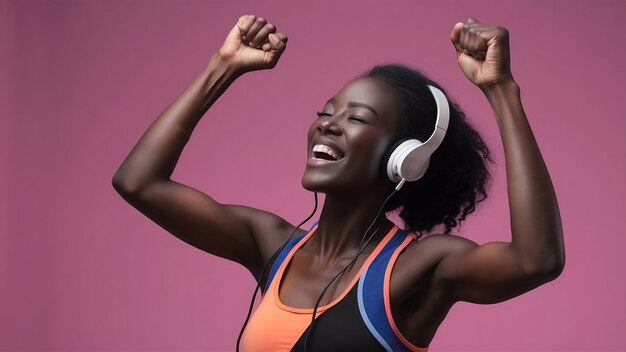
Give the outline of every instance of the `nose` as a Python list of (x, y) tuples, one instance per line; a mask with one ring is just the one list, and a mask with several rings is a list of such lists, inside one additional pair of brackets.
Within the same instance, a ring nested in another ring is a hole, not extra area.
[(341, 129), (334, 117), (327, 117), (319, 120), (318, 126), (318, 130), (323, 133), (329, 133), (337, 135), (341, 134)]

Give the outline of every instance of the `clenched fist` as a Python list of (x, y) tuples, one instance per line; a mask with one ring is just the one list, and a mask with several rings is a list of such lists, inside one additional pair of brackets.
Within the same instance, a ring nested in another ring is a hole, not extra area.
[(218, 53), (220, 56), (229, 60), (242, 72), (274, 68), (286, 47), (287, 39), (286, 35), (277, 31), (275, 26), (267, 21), (263, 18), (252, 15), (246, 15), (240, 17), (235, 26), (231, 29)]
[(499, 82), (512, 79), (510, 68), (509, 37), (508, 32), (505, 28), (483, 24), (473, 19), (470, 19), (464, 23), (460, 22), (455, 25), (451, 35), (451, 40), (455, 48), (457, 55), (457, 60), (460, 67), (469, 80), (482, 89)]

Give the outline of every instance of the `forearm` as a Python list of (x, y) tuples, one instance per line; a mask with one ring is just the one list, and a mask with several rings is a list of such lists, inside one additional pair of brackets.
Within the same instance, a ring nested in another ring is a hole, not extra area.
[(512, 236), (511, 244), (523, 268), (530, 272), (552, 272), (561, 270), (565, 257), (560, 216), (556, 197), (548, 171), (544, 162), (521, 103), (519, 86), (512, 80), (495, 84), (483, 89), (495, 113), (504, 147)]
[(216, 54), (212, 56), (207, 65), (200, 74), (156, 119), (149, 127), (118, 169), (113, 178), (113, 183), (115, 187), (130, 193), (139, 191), (142, 187), (156, 180), (162, 180), (169, 179), (183, 150), (197, 124), (213, 103), (217, 100), (236, 78), (239, 74), (233, 64)]

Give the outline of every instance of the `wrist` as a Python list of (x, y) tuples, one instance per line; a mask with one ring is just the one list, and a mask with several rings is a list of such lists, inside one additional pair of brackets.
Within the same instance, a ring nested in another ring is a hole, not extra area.
[(483, 91), (494, 113), (500, 129), (510, 126), (510, 122), (524, 120), (526, 119), (521, 102), (520, 89), (517, 83), (512, 78), (492, 84), (487, 87)]
[(206, 68), (208, 71), (212, 71), (216, 70), (222, 72), (227, 75), (230, 76), (234, 79), (240, 76), (246, 72), (233, 60), (233, 59), (218, 52), (210, 57)]
[(480, 88), (489, 100), (500, 97), (514, 95), (519, 95), (520, 88), (516, 81), (511, 77), (506, 78), (490, 84), (482, 86)]

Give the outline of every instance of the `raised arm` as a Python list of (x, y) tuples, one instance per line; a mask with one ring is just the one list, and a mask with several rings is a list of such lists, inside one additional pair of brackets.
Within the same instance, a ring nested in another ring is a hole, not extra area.
[(514, 80), (510, 70), (508, 30), (483, 24), (471, 19), (467, 22), (456, 24), (451, 35), (457, 54), (459, 66), (467, 77), (483, 91), (494, 112), (504, 146), (512, 239), (510, 243), (494, 242), (478, 246), (470, 241), (454, 240), (449, 253), (440, 262), (435, 272), (436, 279), (443, 283), (451, 300), (461, 300), (479, 303), (496, 303), (519, 295), (556, 278), (563, 269), (565, 257), (560, 216), (555, 193), (546, 167), (521, 103), (519, 87)]
[(220, 50), (211, 57), (207, 65), (200, 74), (154, 121), (119, 167), (112, 180), (113, 186), (126, 201), (166, 230), (186, 242), (209, 253), (240, 263), (246, 267), (258, 278), (258, 270), (263, 267), (265, 260), (280, 246), (290, 225), (280, 218), (270, 213), (242, 206), (221, 204), (196, 189), (171, 180), (171, 176), (179, 158), (195, 127), (213, 103), (217, 100), (236, 78), (248, 71), (273, 68), (286, 47), (287, 37), (262, 18), (254, 16), (242, 16), (230, 32)]

